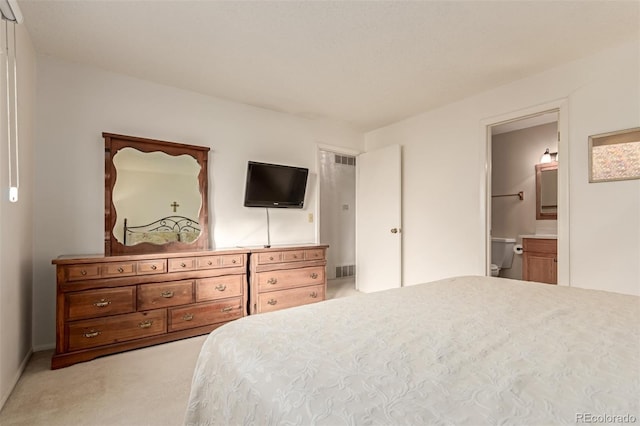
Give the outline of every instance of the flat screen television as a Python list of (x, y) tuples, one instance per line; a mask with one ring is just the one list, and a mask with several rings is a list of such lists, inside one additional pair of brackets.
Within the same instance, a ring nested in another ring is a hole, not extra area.
[(304, 168), (273, 164), (262, 163), (249, 161), (247, 170), (246, 181), (244, 206), (249, 207), (284, 208), (303, 208), (308, 173), (308, 169)]

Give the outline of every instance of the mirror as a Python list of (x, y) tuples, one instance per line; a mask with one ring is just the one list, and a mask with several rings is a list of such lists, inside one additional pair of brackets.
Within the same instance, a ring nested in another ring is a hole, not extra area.
[(535, 166), (536, 172), (536, 220), (557, 220), (557, 190), (558, 186), (557, 173), (557, 162), (551, 162), (553, 163), (538, 164)]
[(105, 140), (105, 255), (116, 255), (199, 250), (208, 248), (208, 157), (209, 148), (113, 134), (103, 133)]

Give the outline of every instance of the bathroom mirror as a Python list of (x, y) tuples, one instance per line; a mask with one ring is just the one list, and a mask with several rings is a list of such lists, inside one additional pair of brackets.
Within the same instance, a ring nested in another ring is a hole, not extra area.
[(208, 248), (208, 147), (204, 147), (107, 133), (102, 133), (105, 140), (105, 255), (117, 255), (199, 250)]
[(557, 161), (550, 163), (538, 164), (535, 166), (536, 174), (536, 220), (557, 220), (557, 190), (558, 186), (557, 179)]

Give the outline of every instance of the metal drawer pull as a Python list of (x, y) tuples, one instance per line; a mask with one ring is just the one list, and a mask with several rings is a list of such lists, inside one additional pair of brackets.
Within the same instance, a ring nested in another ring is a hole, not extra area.
[(157, 268), (157, 266), (155, 265), (151, 265), (151, 269), (154, 270), (158, 269)]
[(293, 257), (295, 259), (297, 259), (297, 255), (294, 254)]
[(238, 262), (236, 261), (238, 260), (234, 259), (232, 260), (232, 264), (234, 264)]
[(228, 307), (223, 308), (222, 307), (221, 312), (228, 312), (234, 309), (236, 307), (232, 306), (228, 306)]
[(103, 298), (104, 299), (100, 299), (100, 301), (93, 303), (93, 305), (100, 308), (108, 306), (110, 303), (111, 305), (111, 301), (106, 300)]
[(83, 276), (87, 275), (87, 271), (85, 270), (81, 270), (80, 274), (81, 272), (81, 276), (82, 274)]
[(174, 296), (174, 292), (172, 291), (163, 291), (161, 294), (162, 297), (165, 298), (172, 298)]
[(318, 274), (317, 273), (313, 273), (310, 275), (312, 279), (314, 279), (318, 278)]
[(219, 285), (214, 288), (219, 291), (225, 291), (226, 289), (226, 285), (222, 284)]
[(273, 256), (271, 256), (270, 255), (269, 260), (274, 260)]
[(153, 325), (153, 321), (147, 320), (144, 321), (139, 323), (139, 328), (149, 328)]
[(193, 320), (194, 316), (193, 314), (189, 313), (186, 314), (181, 318), (186, 321), (190, 321)]
[(187, 266), (185, 263), (181, 263), (180, 266), (184, 268)]
[(277, 304), (277, 300), (273, 299), (271, 299), (267, 302), (268, 304), (273, 306)]
[(124, 271), (125, 270), (121, 267), (118, 267), (117, 271), (120, 273), (123, 273)]
[(213, 263), (210, 259), (207, 263), (209, 266), (213, 265)]
[(277, 284), (278, 279), (271, 277), (273, 278), (271, 278), (266, 282), (269, 284), (273, 285)]
[(316, 293), (315, 291), (311, 293), (310, 296), (312, 298), (317, 298), (318, 296), (317, 291)]
[(84, 333), (84, 337), (87, 338), (92, 338), (96, 337), (102, 333), (99, 331), (94, 330), (90, 330), (89, 332)]

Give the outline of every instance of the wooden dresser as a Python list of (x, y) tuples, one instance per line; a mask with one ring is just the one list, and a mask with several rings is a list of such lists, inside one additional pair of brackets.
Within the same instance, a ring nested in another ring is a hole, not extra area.
[(299, 246), (292, 246), (252, 249), (250, 256), (250, 314), (268, 312), (325, 300), (326, 288), (326, 253), (327, 245), (303, 245)]
[(523, 267), (522, 265), (523, 280), (528, 281), (533, 281), (551, 284), (557, 284), (557, 239), (531, 238), (523, 238)]
[(245, 316), (247, 312), (247, 278), (248, 250), (218, 250), (207, 251), (100, 257), (63, 257), (53, 260), (57, 271), (56, 351), (52, 359), (52, 369), (59, 368), (104, 355), (208, 333), (226, 322)]

